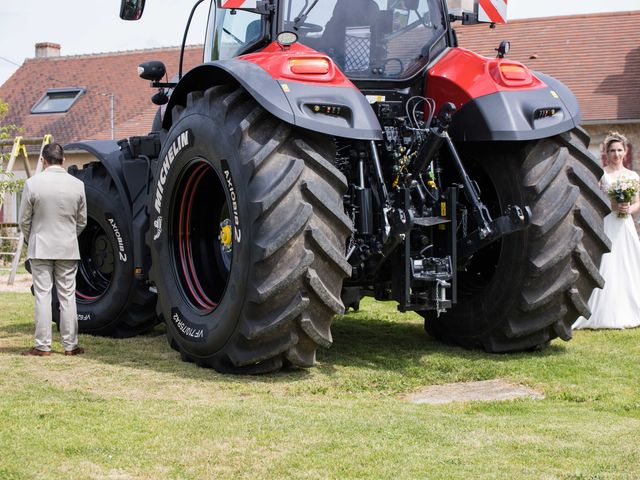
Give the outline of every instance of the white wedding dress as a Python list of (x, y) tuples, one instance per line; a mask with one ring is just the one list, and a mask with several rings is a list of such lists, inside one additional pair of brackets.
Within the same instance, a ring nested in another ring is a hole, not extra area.
[[(610, 252), (603, 255), (599, 272), (605, 280), (605, 285), (603, 289), (595, 289), (591, 295), (588, 304), (592, 313), (589, 319), (581, 317), (573, 324), (573, 329), (615, 329), (630, 328), (640, 326), (640, 243), (632, 215), (620, 219), (614, 211), (604, 218), (604, 229), (612, 244)], [(602, 189), (606, 192), (616, 178), (605, 172), (601, 182)], [(636, 179), (640, 178), (636, 172), (629, 173)]]

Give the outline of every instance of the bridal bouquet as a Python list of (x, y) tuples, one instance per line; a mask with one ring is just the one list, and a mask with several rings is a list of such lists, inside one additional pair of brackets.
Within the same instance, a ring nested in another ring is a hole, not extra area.
[[(629, 177), (622, 176), (617, 179), (609, 186), (608, 194), (616, 203), (630, 203), (631, 201), (638, 192), (640, 188), (640, 184), (637, 179)], [(627, 213), (618, 212), (618, 217), (623, 218), (627, 217)]]

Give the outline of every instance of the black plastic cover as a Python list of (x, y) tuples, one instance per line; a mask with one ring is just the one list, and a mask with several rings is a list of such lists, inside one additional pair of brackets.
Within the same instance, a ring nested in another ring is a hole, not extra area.
[[(195, 90), (203, 90), (211, 86), (224, 83), (232, 79), (236, 81), (252, 95), (260, 105), (275, 116), (288, 123), (307, 129), (334, 136), (365, 140), (382, 140), (382, 131), (379, 122), (366, 98), (359, 90), (352, 88), (311, 85), (293, 81), (276, 81), (264, 69), (253, 63), (237, 59), (230, 59), (205, 63), (189, 71), (177, 85), (165, 112), (170, 113), (174, 104), (185, 104), (188, 93)], [(172, 122), (170, 114), (165, 114), (163, 121), (164, 128), (168, 128)]]
[(547, 87), (531, 90), (498, 92), (477, 98), (464, 105), (453, 117), (450, 134), (454, 141), (505, 141), (532, 140), (554, 136), (577, 127), (581, 118), (578, 101), (568, 87), (552, 77), (534, 72), (539, 79), (546, 83)]

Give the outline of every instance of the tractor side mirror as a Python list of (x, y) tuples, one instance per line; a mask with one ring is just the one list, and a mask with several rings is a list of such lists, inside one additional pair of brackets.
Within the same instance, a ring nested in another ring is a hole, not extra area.
[(143, 13), (144, 8), (145, 4), (145, 0), (121, 0), (120, 18), (124, 20), (136, 20), (140, 19)]

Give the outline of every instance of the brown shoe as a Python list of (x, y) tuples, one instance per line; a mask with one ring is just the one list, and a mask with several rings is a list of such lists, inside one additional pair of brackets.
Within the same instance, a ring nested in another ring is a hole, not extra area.
[(64, 351), (64, 355), (68, 356), (84, 354), (85, 352), (84, 348), (78, 346), (72, 350), (68, 351)]
[(29, 350), (25, 351), (24, 350), (21, 354), (24, 356), (49, 356), (51, 355), (51, 351), (46, 351), (40, 350), (34, 347)]

